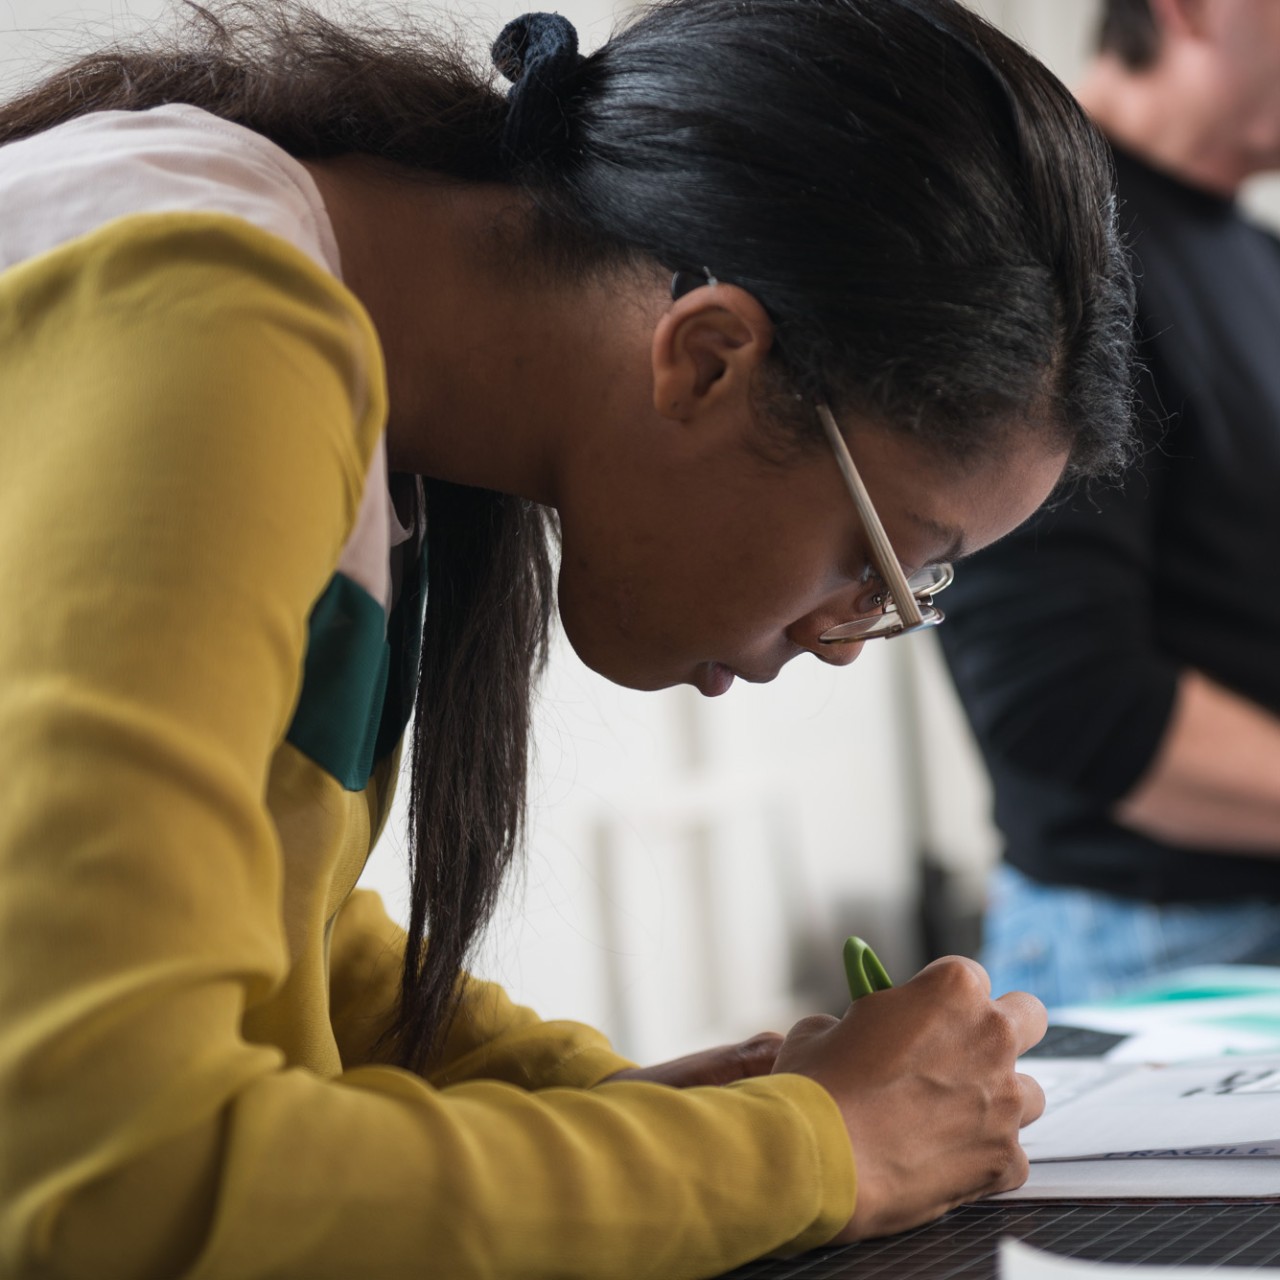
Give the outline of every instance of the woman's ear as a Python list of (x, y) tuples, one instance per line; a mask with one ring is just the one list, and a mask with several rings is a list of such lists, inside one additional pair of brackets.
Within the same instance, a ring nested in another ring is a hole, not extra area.
[(655, 326), (652, 343), (654, 409), (663, 416), (687, 421), (727, 401), (749, 395), (754, 373), (766, 357), (772, 343), (773, 325), (764, 309), (754, 296), (738, 286), (716, 283), (698, 287), (674, 301)]

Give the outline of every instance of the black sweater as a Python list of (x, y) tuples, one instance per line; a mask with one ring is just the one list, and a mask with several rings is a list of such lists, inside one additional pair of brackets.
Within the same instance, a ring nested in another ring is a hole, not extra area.
[(1085, 886), (1160, 902), (1260, 895), (1280, 901), (1280, 860), (1171, 848), (1119, 826), (1106, 815), (1149, 766), (1168, 724), (1179, 670), (1191, 666), (1271, 711), (1280, 714), (1280, 241), (1243, 220), (1233, 203), (1183, 184), (1116, 150), (1121, 217), (1139, 272), (1140, 408), (1146, 452), (1121, 485), (1081, 487), (1007, 539), (959, 566), (940, 634), (948, 662), (991, 772), (1008, 861), (1040, 881)]

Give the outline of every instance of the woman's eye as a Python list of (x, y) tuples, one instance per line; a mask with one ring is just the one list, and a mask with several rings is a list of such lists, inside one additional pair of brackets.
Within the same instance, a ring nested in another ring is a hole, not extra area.
[(859, 578), (860, 589), (855, 604), (856, 611), (859, 615), (876, 613), (882, 610), (888, 593), (881, 577), (869, 563)]

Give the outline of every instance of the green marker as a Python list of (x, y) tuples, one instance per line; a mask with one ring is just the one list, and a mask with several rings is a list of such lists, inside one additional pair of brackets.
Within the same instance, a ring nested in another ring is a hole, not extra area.
[(866, 995), (891, 988), (893, 984), (882, 964), (868, 944), (859, 937), (850, 936), (844, 944), (843, 955), (845, 969), (851, 1001), (856, 1001)]

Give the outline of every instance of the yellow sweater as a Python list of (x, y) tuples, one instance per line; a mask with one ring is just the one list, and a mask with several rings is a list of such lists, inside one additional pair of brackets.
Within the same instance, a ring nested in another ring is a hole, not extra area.
[(693, 1091), (601, 1080), (625, 1064), (595, 1031), (570, 1023), (541, 1022), (490, 985), (473, 982), (440, 1070), (429, 1079), (374, 1061), (372, 1049), (394, 1000), (403, 939), (372, 896), (352, 890), (388, 807), (396, 752), (352, 750), (355, 784), (297, 733), (309, 630), (331, 594), (386, 416), (377, 335), (351, 293), (297, 249), (231, 216), (173, 212), (125, 218), (0, 273), (0, 1277), (187, 1278), (191, 1280), (707, 1276), (774, 1248), (801, 1249), (826, 1241), (851, 1214), (854, 1170), (837, 1108), (820, 1086), (791, 1075)]

